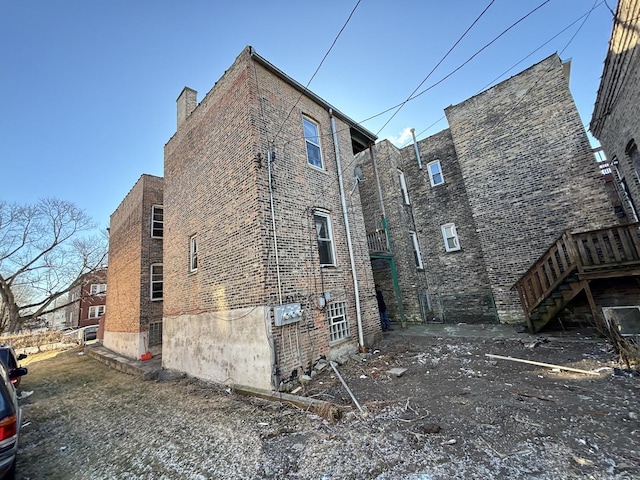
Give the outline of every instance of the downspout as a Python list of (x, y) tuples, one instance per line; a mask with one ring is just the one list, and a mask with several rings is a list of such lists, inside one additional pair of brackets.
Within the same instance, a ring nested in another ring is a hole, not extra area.
[(418, 164), (420, 170), (423, 168), (421, 160), (421, 158), (418, 147), (415, 134), (415, 130), (416, 129), (412, 128), (410, 129), (412, 136), (413, 140), (413, 144)]
[(339, 151), (339, 147), (336, 124), (332, 109), (330, 107), (329, 112), (331, 123), (336, 159), (336, 164), (338, 176), (340, 194), (344, 220), (345, 224), (347, 241), (351, 266), (354, 289), (357, 319), (358, 333), (360, 352), (366, 352), (363, 331), (361, 309), (359, 294), (359, 290), (352, 241), (350, 231), (350, 227), (347, 208), (342, 175), (341, 160)]
[(269, 149), (267, 156), (268, 170), (268, 177), (270, 201), (273, 234), (276, 266), (278, 293), (279, 304), (282, 305), (282, 289), (279, 264), (279, 256), (277, 239), (275, 215), (272, 181), (272, 169), (271, 165), (273, 160), (272, 151)]

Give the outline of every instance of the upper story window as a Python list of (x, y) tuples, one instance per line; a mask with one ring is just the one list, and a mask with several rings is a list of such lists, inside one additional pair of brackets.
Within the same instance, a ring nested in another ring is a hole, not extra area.
[(429, 174), (430, 182), (432, 187), (440, 185), (444, 183), (444, 180), (441, 168), (440, 161), (436, 160), (427, 164), (427, 169)]
[(189, 272), (193, 272), (197, 271), (198, 267), (198, 252), (197, 237), (198, 236), (194, 235), (190, 237), (189, 256)]
[(460, 245), (456, 227), (454, 223), (448, 223), (441, 226), (442, 233), (446, 251), (449, 252), (460, 250)]
[(306, 146), (307, 159), (309, 164), (321, 169), (324, 168), (320, 143), (319, 129), (318, 124), (303, 116), (303, 127)]
[(91, 318), (97, 318), (101, 317), (104, 313), (106, 308), (105, 305), (100, 305), (96, 306), (90, 306), (89, 308), (88, 317)]
[(91, 284), (90, 289), (90, 295), (102, 295), (106, 294), (106, 290), (107, 286), (106, 284)]
[(414, 256), (416, 267), (419, 269), (423, 269), (423, 264), (422, 262), (420, 249), (416, 232), (410, 232), (412, 239)]
[(152, 238), (163, 238), (163, 205), (152, 205), (151, 224), (151, 234)]
[(399, 177), (401, 190), (404, 202), (406, 205), (410, 205), (410, 203), (408, 191), (405, 177), (404, 173), (400, 170), (398, 170)]
[(160, 263), (156, 264), (152, 264), (150, 268), (150, 298), (152, 301), (159, 300), (163, 300), (163, 264)]
[(314, 215), (314, 221), (316, 230), (320, 261), (321, 266), (335, 266), (335, 261), (332, 233), (331, 222), (329, 215), (317, 211)]

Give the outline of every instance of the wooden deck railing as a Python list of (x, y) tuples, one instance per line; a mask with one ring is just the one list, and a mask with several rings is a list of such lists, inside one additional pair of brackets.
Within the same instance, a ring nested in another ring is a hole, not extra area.
[(377, 252), (389, 252), (390, 250), (388, 245), (386, 233), (384, 229), (379, 229), (374, 232), (367, 234), (367, 240), (368, 248), (370, 253)]
[(515, 284), (523, 307), (527, 316), (572, 274), (578, 275), (588, 273), (604, 272), (640, 264), (640, 241), (639, 230), (640, 224), (618, 226), (586, 232), (574, 233), (565, 232), (531, 267)]

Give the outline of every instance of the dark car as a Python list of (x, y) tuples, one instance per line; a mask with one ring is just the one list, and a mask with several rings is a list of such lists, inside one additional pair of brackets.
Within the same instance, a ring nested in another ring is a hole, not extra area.
[(0, 363), (0, 479), (11, 479), (15, 478), (15, 468), (18, 443), (22, 421), (22, 410), (18, 403), (17, 393), (12, 383), (11, 377), (16, 377), (18, 378), (26, 373), (26, 369), (16, 367), (10, 376), (6, 368)]
[(0, 360), (5, 367), (10, 377), (12, 382), (16, 389), (20, 383), (21, 377), (27, 373), (27, 368), (23, 368), (24, 372), (18, 376), (14, 376), (12, 373), (19, 368), (18, 362), (26, 358), (28, 356), (25, 354), (21, 354), (17, 356), (14, 350), (10, 345), (4, 344), (0, 344)]

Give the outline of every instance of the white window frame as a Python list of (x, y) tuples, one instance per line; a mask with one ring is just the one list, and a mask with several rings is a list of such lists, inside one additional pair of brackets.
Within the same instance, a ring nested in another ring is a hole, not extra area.
[[(150, 265), (150, 301), (159, 301), (163, 300), (163, 263), (155, 263)], [(160, 296), (154, 298), (154, 285), (158, 284), (162, 285), (161, 286), (159, 292)], [(162, 272), (158, 274), (159, 273), (154, 273), (154, 268), (158, 267), (162, 268)], [(160, 277), (158, 280), (158, 276)]]
[[(458, 235), (455, 223), (448, 223), (441, 226), (442, 235), (446, 252), (450, 252), (457, 251), (461, 249)], [(450, 238), (454, 240), (454, 245), (452, 248), (449, 244), (448, 239)], [(449, 237), (448, 230), (452, 233)]]
[(332, 302), (327, 304), (327, 319), (329, 324), (330, 344), (333, 344), (344, 340), (350, 337), (349, 326), (347, 315), (346, 302), (342, 301), (343, 302)]
[[(307, 157), (307, 161), (308, 165), (319, 169), (324, 170), (324, 164), (322, 150), (320, 140), (320, 129), (318, 123), (303, 115), (303, 133), (305, 140), (305, 152)], [(316, 165), (316, 164), (312, 162), (309, 156), (309, 147), (318, 148), (318, 150), (320, 165)], [(315, 135), (311, 136), (307, 136), (306, 125), (312, 126), (315, 130)]]
[(102, 296), (106, 294), (107, 286), (107, 284), (102, 283), (100, 284), (91, 284), (90, 287), (90, 295), (95, 295)]
[[(151, 238), (163, 238), (164, 220), (163, 222), (164, 214), (163, 209), (163, 205), (152, 205), (151, 218)], [(156, 214), (157, 210), (161, 212), (162, 220), (156, 219)], [(162, 235), (155, 235), (154, 232), (159, 229)], [(158, 227), (155, 226), (158, 225)]]
[[(330, 215), (326, 213), (318, 211), (314, 211), (314, 224), (318, 245), (318, 249), (319, 259), (321, 267), (329, 267), (336, 266), (336, 262), (335, 247), (332, 230), (332, 224)], [(328, 237), (320, 237), (320, 232), (317, 226), (317, 222), (316, 217), (319, 217), (326, 221), (326, 226)], [(321, 243), (328, 244), (328, 253), (330, 257), (330, 263), (323, 263), (321, 252)]]
[[(441, 165), (439, 160), (435, 160), (427, 164), (427, 169), (429, 176), (431, 186), (433, 187), (441, 185), (445, 183)], [(434, 179), (434, 174), (432, 171), (432, 166), (437, 166), (437, 172), (435, 175), (439, 175), (441, 180), (437, 184)]]
[(198, 254), (197, 235), (193, 234), (189, 239), (189, 272), (197, 272), (198, 268)]
[(88, 318), (98, 318), (105, 314), (106, 309), (106, 305), (96, 305), (94, 306), (90, 306), (89, 309), (88, 314)]
[(404, 202), (406, 205), (410, 205), (410, 202), (408, 190), (405, 176), (402, 170), (398, 169), (398, 173), (399, 177), (401, 190), (403, 197)]
[(424, 269), (423, 263), (422, 262), (420, 249), (418, 239), (416, 232), (412, 231), (410, 231), (411, 236), (413, 245), (414, 253), (415, 258), (416, 268), (421, 270)]

